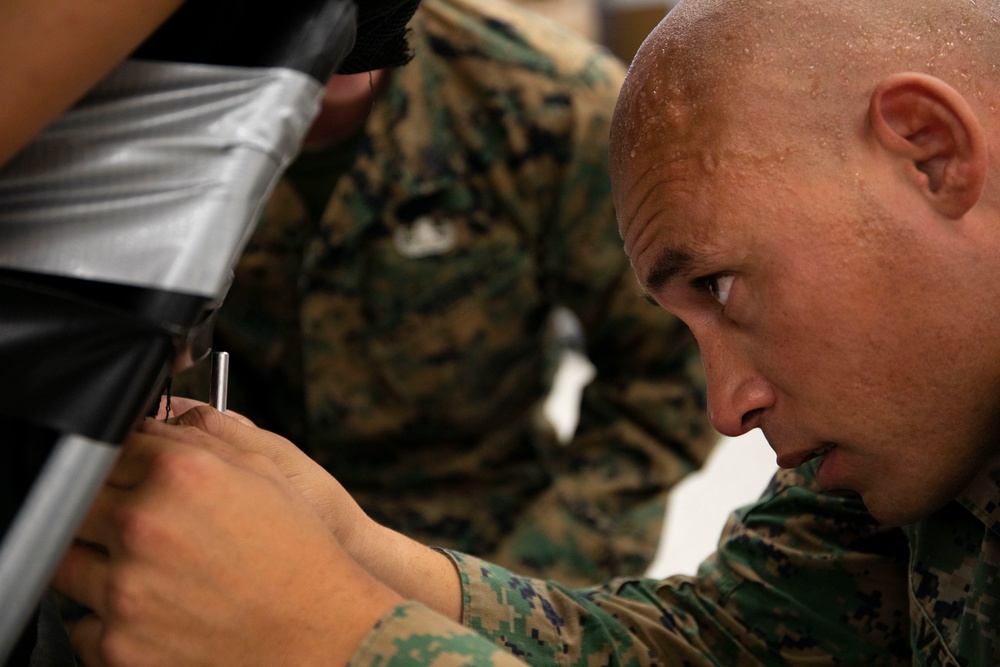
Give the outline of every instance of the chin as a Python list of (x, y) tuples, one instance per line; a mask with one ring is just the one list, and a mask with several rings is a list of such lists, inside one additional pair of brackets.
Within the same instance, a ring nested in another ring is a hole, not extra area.
[(870, 498), (862, 493), (862, 499), (871, 516), (881, 525), (887, 527), (900, 527), (912, 524), (924, 519), (932, 514), (945, 504), (928, 505), (925, 498), (922, 503), (906, 506), (900, 498)]

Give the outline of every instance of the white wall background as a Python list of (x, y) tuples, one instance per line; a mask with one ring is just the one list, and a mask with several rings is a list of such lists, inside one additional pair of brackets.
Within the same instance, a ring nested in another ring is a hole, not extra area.
[(648, 572), (649, 576), (660, 578), (674, 574), (694, 574), (700, 562), (714, 551), (721, 530), (732, 510), (757, 499), (777, 469), (775, 456), (758, 428), (738, 438), (722, 438), (704, 468), (686, 478), (671, 493), (667, 514), (665, 531), (661, 538), (659, 550)]

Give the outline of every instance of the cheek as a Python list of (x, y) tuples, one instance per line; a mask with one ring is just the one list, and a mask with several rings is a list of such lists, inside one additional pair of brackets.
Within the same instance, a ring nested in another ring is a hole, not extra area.
[(850, 291), (834, 291), (826, 281), (807, 281), (801, 278), (796, 289), (774, 290), (771, 297), (753, 305), (747, 315), (749, 338), (747, 350), (758, 358), (759, 370), (782, 389), (795, 394), (806, 394), (819, 403), (843, 403), (859, 392), (871, 399), (883, 385), (885, 369), (884, 345), (877, 342), (875, 334), (879, 328), (877, 319), (872, 318), (860, 295)]

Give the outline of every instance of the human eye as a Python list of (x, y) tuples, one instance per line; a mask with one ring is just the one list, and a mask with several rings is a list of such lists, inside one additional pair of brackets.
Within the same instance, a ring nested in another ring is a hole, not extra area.
[(698, 289), (707, 292), (724, 307), (727, 303), (734, 278), (734, 274), (719, 273), (696, 279), (693, 284)]

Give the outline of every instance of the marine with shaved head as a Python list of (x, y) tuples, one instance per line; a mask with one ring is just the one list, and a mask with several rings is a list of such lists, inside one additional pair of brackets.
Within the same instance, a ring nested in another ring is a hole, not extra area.
[[(1000, 119), (1000, 5), (994, 0), (838, 0), (682, 0), (640, 48), (622, 92), (612, 135), (615, 196), (626, 251), (646, 296), (684, 319), (699, 341), (708, 374), (710, 417), (724, 435), (762, 428), (782, 468), (757, 502), (734, 512), (714, 553), (693, 577), (617, 581), (579, 591), (524, 577), (464, 555), (426, 549), (370, 522), (334, 482), (275, 437), (206, 408), (194, 408), (173, 425), (146, 424), (130, 443), (113, 481), (114, 502), (98, 502), (55, 584), (96, 611), (74, 634), (93, 664), (223, 663), (267, 648), (290, 664), (350, 664), (715, 665), (1000, 665), (1000, 296)], [(272, 505), (268, 543), (306, 542), (294, 561), (251, 557), (261, 537), (243, 506)], [(285, 599), (293, 590), (296, 604), (268, 607), (262, 600)], [(242, 577), (224, 569), (231, 561), (243, 564)], [(326, 527), (328, 540), (315, 540), (316, 523)]]
[[(617, 208), (626, 249), (649, 296), (684, 319), (698, 337), (710, 377), (710, 414), (717, 429), (729, 436), (760, 426), (786, 469), (820, 456), (817, 476), (823, 488), (856, 490), (877, 520), (888, 525), (912, 524), (955, 498), (996, 451), (999, 432), (1000, 346), (995, 344), (1000, 309), (991, 309), (1000, 288), (1000, 221), (996, 176), (998, 139), (1000, 11), (994, 3), (950, 2), (831, 3), (790, 2), (766, 24), (771, 38), (738, 25), (753, 20), (754, 3), (701, 2), (686, 29), (659, 28), (620, 99), (613, 145)], [(703, 54), (690, 68), (657, 67), (656, 62), (684, 62), (691, 51)]]

